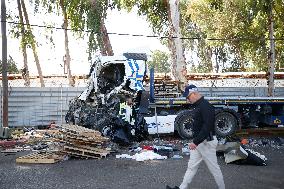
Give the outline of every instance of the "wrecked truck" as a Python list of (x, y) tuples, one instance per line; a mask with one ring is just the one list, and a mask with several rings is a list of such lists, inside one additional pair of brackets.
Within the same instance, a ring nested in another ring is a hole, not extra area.
[[(126, 53), (119, 57), (103, 57), (95, 61), (90, 69), (89, 78), (89, 82), (86, 89), (77, 97), (70, 101), (69, 108), (65, 118), (67, 123), (75, 124), (98, 130), (105, 136), (109, 136), (114, 141), (126, 144), (132, 141), (139, 141), (145, 139), (150, 134), (168, 134), (176, 132), (183, 138), (188, 139), (192, 138), (193, 134), (192, 129), (193, 121), (194, 107), (186, 101), (185, 97), (179, 97), (171, 98), (154, 96), (164, 91), (157, 91), (155, 88), (154, 69), (150, 73), (150, 82), (146, 82), (147, 65), (146, 64), (147, 58), (146, 54), (136, 53)], [(284, 121), (284, 97), (250, 97), (246, 96), (214, 97), (208, 97), (204, 96), (215, 108), (215, 122), (216, 134), (221, 137), (225, 137), (232, 134), (236, 131), (243, 128), (263, 126), (277, 127), (283, 125)]]
[(123, 56), (117, 57), (114, 56), (97, 58), (91, 67), (89, 74), (89, 80), (86, 88), (80, 95), (69, 102), (69, 109), (65, 117), (66, 123), (80, 125), (89, 128), (98, 130), (105, 136), (109, 136), (113, 141), (124, 144), (128, 144), (132, 141), (139, 141), (145, 139), (148, 135), (147, 124), (141, 111), (142, 109), (141, 98), (144, 90), (143, 83), (147, 68), (146, 65), (147, 58), (146, 54), (132, 53), (124, 53)]

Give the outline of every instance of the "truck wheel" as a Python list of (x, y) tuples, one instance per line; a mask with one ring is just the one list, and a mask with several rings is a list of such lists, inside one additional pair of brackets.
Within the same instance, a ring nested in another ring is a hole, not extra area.
[(225, 137), (230, 135), (234, 133), (238, 128), (238, 122), (237, 118), (233, 113), (233, 112), (226, 111), (222, 110), (220, 110), (216, 112), (215, 117), (215, 126), (216, 134), (221, 137)]
[(103, 118), (99, 120), (98, 121), (95, 127), (96, 129), (97, 130), (101, 132), (102, 136), (110, 136), (111, 134), (111, 124), (112, 126), (110, 119), (108, 118)]
[(181, 138), (185, 139), (189, 139), (193, 138), (193, 129), (192, 131), (193, 123), (193, 115), (192, 110), (184, 110), (180, 112), (179, 112), (175, 120), (174, 126), (178, 133)]

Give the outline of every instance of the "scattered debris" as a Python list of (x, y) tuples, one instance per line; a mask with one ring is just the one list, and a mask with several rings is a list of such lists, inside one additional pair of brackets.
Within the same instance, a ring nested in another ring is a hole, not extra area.
[(266, 162), (267, 158), (259, 153), (251, 149), (248, 149), (243, 145), (239, 142), (226, 142), (228, 143), (220, 144), (219, 144), (217, 148), (217, 152), (224, 152), (225, 162), (228, 163), (244, 164), (251, 165), (267, 165)]
[(177, 151), (179, 150), (175, 148), (171, 145), (161, 145), (163, 146), (159, 145), (159, 146), (154, 145), (153, 148), (154, 148), (154, 152), (160, 155), (170, 157), (173, 153), (173, 151)]
[(187, 156), (190, 155), (190, 149), (188, 148), (188, 144), (187, 147), (183, 147), (182, 150), (182, 154), (187, 155)]
[(182, 159), (184, 157), (179, 155), (175, 155), (170, 158), (175, 159)]
[(28, 147), (24, 146), (20, 147), (19, 146), (14, 148), (9, 148), (1, 151), (1, 153), (8, 154), (14, 154), (18, 152), (25, 151), (30, 151), (31, 149), (31, 147), (27, 146)]
[(261, 138), (254, 138), (248, 139), (248, 143), (247, 146), (250, 147), (262, 147), (269, 146), (269, 147), (278, 149), (282, 147), (284, 147), (284, 139), (280, 137), (268, 138), (264, 138), (265, 137)]
[[(106, 157), (112, 152), (115, 147), (120, 151), (124, 148), (115, 144), (117, 143), (110, 142), (109, 138), (103, 137), (100, 132), (76, 125), (66, 125), (54, 126), (50, 129), (38, 130), (31, 128), (25, 128), (22, 130), (17, 129), (12, 132), (13, 139), (0, 141), (0, 145), (4, 149), (0, 152), (6, 155), (14, 155), (19, 152), (24, 151), (35, 151), (35, 152), (15, 159), (17, 163), (55, 163), (59, 161), (66, 160), (70, 157), (74, 157), (86, 159), (91, 158), (101, 159)], [(218, 153), (223, 153), (225, 162), (246, 165), (266, 165), (267, 158), (255, 150), (259, 147), (279, 148), (283, 146), (284, 142), (284, 139), (280, 137), (268, 138), (263, 137), (261, 138), (255, 138), (229, 139), (236, 142), (229, 142), (228, 139), (220, 139), (217, 148)], [(172, 137), (164, 137), (158, 140), (146, 141), (134, 143), (131, 147), (126, 149), (130, 154), (123, 153), (119, 155), (116, 155), (116, 158), (125, 159), (132, 159), (137, 161), (158, 160), (170, 158), (173, 159), (182, 159), (184, 155), (190, 155), (190, 151), (188, 147), (188, 141), (177, 140)]]
[(42, 150), (48, 148), (48, 145), (45, 143), (40, 143), (34, 146), (33, 147), (34, 150)]
[(137, 161), (141, 161), (154, 160), (160, 160), (167, 159), (167, 156), (162, 156), (156, 153), (151, 150), (146, 150), (142, 151), (140, 153), (136, 153), (136, 154), (132, 156), (127, 154), (116, 155), (116, 158), (120, 158), (133, 159)]
[(26, 143), (27, 141), (26, 139), (22, 139), (20, 140), (6, 140), (0, 141), (0, 146), (2, 146), (4, 148), (12, 148), (16, 146), (17, 145), (22, 145)]
[(120, 155), (116, 155), (116, 158), (119, 159), (132, 159), (132, 156), (128, 154), (122, 154)]
[(11, 138), (11, 132), (10, 128), (6, 127), (0, 127), (0, 139), (7, 139)]

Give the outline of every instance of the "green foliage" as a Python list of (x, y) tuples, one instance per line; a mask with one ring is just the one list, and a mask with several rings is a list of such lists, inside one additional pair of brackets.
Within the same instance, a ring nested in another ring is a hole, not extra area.
[[(269, 44), (269, 34), (268, 30), (269, 24), (269, 12), (271, 7), (273, 9), (274, 25), (274, 34), (275, 38), (283, 38), (284, 34), (284, 7), (283, 0), (180, 0), (180, 23), (182, 36), (190, 39), (183, 39), (185, 47), (190, 51), (197, 54), (199, 64), (191, 67), (191, 69), (199, 72), (211, 72), (214, 68), (212, 63), (217, 62), (222, 69), (221, 71), (267, 71), (268, 66)], [(89, 36), (89, 52), (90, 54), (103, 45), (102, 37), (100, 29), (107, 15), (107, 9), (124, 9), (128, 11), (137, 10), (138, 14), (146, 17), (152, 28), (154, 33), (163, 36), (167, 36), (169, 28), (168, 11), (168, 0), (163, 0), (64, 0), (66, 10), (71, 28), (81, 37)], [(59, 0), (29, 0), (34, 4), (35, 12), (42, 12), (42, 8), (48, 13), (57, 11), (58, 15), (60, 12)], [(280, 65), (284, 65), (284, 45), (283, 41), (276, 41), (276, 62)], [(28, 45), (34, 37), (27, 33), (25, 40)], [(12, 30), (15, 37), (19, 37), (20, 33), (18, 28), (13, 28)], [(207, 40), (206, 38), (227, 39), (225, 40)], [(162, 43), (167, 44), (167, 39), (161, 39)], [(280, 68), (276, 65), (276, 72)]]
[(100, 29), (101, 27), (102, 22), (103, 22), (107, 15), (108, 4), (108, 0), (99, 0), (93, 1), (93, 5), (91, 1), (81, 0), (74, 0), (72, 1), (66, 1), (66, 8), (67, 14), (71, 24), (71, 28), (75, 30), (81, 37), (85, 36), (86, 32), (84, 31), (90, 31), (89, 36), (89, 53), (91, 53), (96, 50), (100, 48), (99, 47), (103, 45), (103, 43)]
[[(192, 32), (194, 37), (202, 36), (212, 38), (220, 38), (228, 40), (212, 41), (208, 41), (204, 44), (193, 40), (187, 43), (187, 47), (191, 48), (195, 45), (197, 45), (200, 59), (204, 59), (204, 54), (200, 53), (201, 49), (205, 49), (209, 48), (215, 51), (215, 49), (226, 49), (227, 46), (229, 50), (224, 51), (227, 65), (231, 61), (231, 65), (233, 70), (245, 71), (249, 61), (253, 66), (249, 69), (252, 71), (267, 71), (268, 67), (269, 43), (269, 21), (268, 22), (270, 6), (272, 7), (274, 15), (274, 38), (283, 38), (284, 24), (283, 16), (284, 8), (283, 1), (279, 0), (270, 1), (264, 0), (196, 0), (190, 2), (188, 6), (188, 16), (190, 19), (193, 26)], [(280, 41), (276, 41), (276, 60), (279, 64), (284, 61), (282, 53), (284, 49), (283, 43)], [(225, 67), (223, 71), (227, 71), (229, 69)]]
[(168, 73), (170, 72), (169, 55), (165, 52), (158, 50), (154, 50), (156, 51), (152, 51), (152, 60), (147, 62), (149, 69), (152, 68), (154, 68), (155, 72), (164, 73)]
[[(13, 58), (9, 55), (9, 59), (7, 61), (7, 72), (12, 74), (16, 74), (20, 72), (19, 71), (16, 65), (16, 63)], [(0, 60), (0, 71), (2, 74), (2, 60)]]
[[(22, 25), (20, 24), (14, 24), (9, 26), (12, 28), (9, 30), (9, 34), (13, 36), (14, 38), (18, 39), (22, 38), (21, 41), (21, 48), (25, 48), (25, 46), (29, 48), (31, 48), (31, 44), (36, 44), (35, 37), (33, 34), (31, 30), (27, 29), (27, 28), (24, 24), (25, 29), (24, 33), (24, 37), (23, 35), (22, 37), (21, 30)], [(21, 23), (19, 17), (20, 19), (19, 15), (18, 15), (14, 17), (19, 20), (17, 21), (20, 23)], [(14, 21), (16, 20), (13, 20), (13, 16), (10, 15), (9, 19)], [(35, 0), (36, 4), (39, 0)], [(32, 0), (29, 1), (32, 2)], [(23, 21), (24, 23), (26, 22), (24, 21)]]
[[(102, 23), (106, 17), (107, 10), (110, 5), (108, 0), (97, 0), (93, 1), (89, 0), (64, 0), (64, 5), (65, 9), (71, 29), (81, 37), (89, 36), (89, 41), (88, 39), (89, 52), (90, 54), (99, 48), (103, 43), (100, 29)], [(57, 12), (57, 14), (62, 13), (60, 5), (60, 0), (31, 0), (34, 5), (36, 13), (40, 11), (47, 13)], [(51, 36), (50, 40), (53, 41), (53, 39)]]

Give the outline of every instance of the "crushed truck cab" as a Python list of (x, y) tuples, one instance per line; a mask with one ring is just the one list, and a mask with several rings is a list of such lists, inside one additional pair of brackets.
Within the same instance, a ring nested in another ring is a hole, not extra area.
[(95, 61), (91, 67), (89, 74), (89, 79), (87, 87), (79, 96), (69, 102), (69, 109), (65, 117), (67, 123), (82, 125), (82, 126), (99, 130), (103, 135), (111, 137), (115, 142), (128, 143), (132, 140), (141, 140), (148, 136), (147, 126), (143, 117), (139, 112), (140, 101), (141, 95), (144, 90), (143, 83), (146, 72), (146, 62), (147, 58), (146, 54), (132, 53), (126, 53), (119, 57), (112, 56), (110, 57), (103, 57)]

